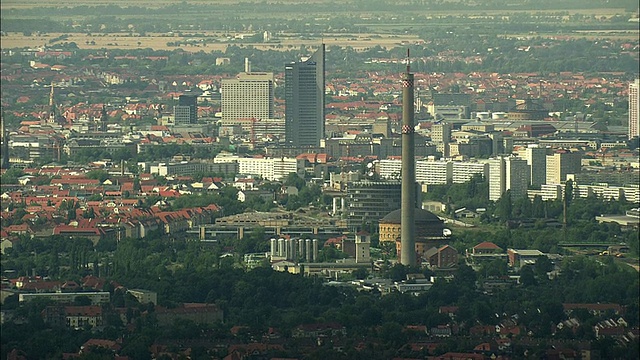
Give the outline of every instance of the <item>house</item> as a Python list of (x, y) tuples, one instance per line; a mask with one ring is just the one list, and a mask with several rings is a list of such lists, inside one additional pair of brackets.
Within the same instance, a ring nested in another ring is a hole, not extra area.
[(82, 345), (80, 349), (80, 353), (90, 353), (92, 348), (102, 348), (110, 350), (114, 352), (118, 352), (122, 347), (116, 341), (103, 339), (89, 339)]
[(439, 307), (439, 313), (441, 314), (445, 314), (449, 315), (449, 317), (453, 318), (457, 312), (458, 312), (459, 308), (458, 306), (443, 306)]
[(507, 262), (509, 256), (504, 252), (502, 248), (491, 242), (486, 241), (478, 244), (471, 249), (471, 253), (467, 248), (466, 252), (466, 256), (472, 264), (479, 264), (483, 262), (489, 262), (495, 260), (502, 260)]
[(79, 329), (87, 326), (94, 327), (103, 325), (103, 316), (102, 307), (98, 305), (82, 306), (66, 306), (58, 305), (56, 306), (48, 306), (43, 310), (41, 314), (45, 323), (55, 326), (66, 326), (75, 329)]
[(578, 309), (582, 309), (586, 310), (593, 315), (598, 316), (602, 316), (609, 312), (616, 315), (620, 315), (624, 314), (624, 307), (618, 304), (612, 303), (563, 303), (562, 305), (565, 313), (570, 316), (574, 310)]
[(250, 359), (260, 359), (264, 358), (275, 359), (275, 358), (267, 355), (271, 352), (278, 353), (284, 351), (284, 347), (279, 344), (251, 343), (247, 344), (238, 344), (230, 345), (227, 349), (228, 355), (223, 358), (223, 360)]
[(294, 329), (292, 333), (292, 337), (297, 338), (316, 338), (322, 336), (337, 336), (339, 335), (346, 336), (346, 328), (340, 324), (331, 322), (333, 323), (320, 323), (306, 324), (300, 325)]
[(439, 325), (435, 327), (432, 327), (429, 331), (429, 332), (432, 336), (439, 337), (450, 337), (452, 334), (452, 330), (451, 326), (447, 325)]
[(67, 326), (75, 329), (82, 328), (88, 325), (92, 327), (103, 325), (103, 316), (102, 307), (98, 305), (91, 305), (89, 306), (66, 306), (64, 309)]
[(5, 254), (5, 251), (13, 247), (13, 242), (7, 238), (2, 238), (2, 239), (0, 242), (0, 252), (1, 254)]
[(472, 254), (476, 255), (491, 254), (502, 253), (503, 249), (491, 242), (486, 241), (481, 243), (480, 243), (473, 247), (472, 252)]
[(448, 268), (453, 267), (457, 264), (458, 260), (458, 253), (456, 249), (448, 245), (443, 246), (438, 248), (434, 247), (431, 248), (425, 252), (424, 257), (430, 266), (436, 268)]
[(485, 360), (485, 356), (481, 354), (469, 353), (462, 353), (448, 352), (440, 356), (432, 357), (429, 359), (436, 360)]
[(191, 320), (198, 324), (212, 324), (224, 321), (223, 320), (223, 311), (213, 304), (199, 303), (185, 303), (181, 306), (174, 308), (167, 308), (159, 306), (155, 308), (156, 317), (159, 325), (171, 325), (177, 319), (186, 319)]

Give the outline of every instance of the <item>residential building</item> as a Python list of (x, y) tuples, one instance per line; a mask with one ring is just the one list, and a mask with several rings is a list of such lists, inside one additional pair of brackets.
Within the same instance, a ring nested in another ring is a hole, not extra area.
[(157, 293), (149, 290), (139, 289), (130, 289), (126, 291), (137, 299), (139, 303), (143, 304), (152, 303), (157, 306)]
[(103, 325), (103, 316), (102, 307), (98, 305), (78, 306), (68, 306), (57, 305), (53, 306), (47, 306), (42, 312), (43, 319), (45, 323), (56, 326), (61, 326), (65, 325), (75, 329), (80, 329), (86, 326), (94, 327)]
[(496, 260), (501, 260), (507, 263), (508, 256), (500, 247), (493, 243), (485, 241), (473, 247), (470, 253), (467, 249), (466, 256), (471, 264), (477, 265), (483, 262), (488, 262)]
[(109, 303), (110, 297), (110, 292), (44, 292), (42, 293), (23, 293), (19, 294), (19, 302), (23, 302), (38, 299), (47, 299), (59, 303), (73, 303), (76, 298), (80, 296), (87, 297), (91, 300), (92, 305), (103, 304)]
[(273, 73), (257, 72), (244, 72), (239, 74), (235, 79), (223, 79), (221, 85), (221, 96), (222, 126), (231, 126), (236, 124), (239, 119), (272, 119), (274, 116), (274, 80)]
[(162, 176), (178, 175), (189, 176), (199, 173), (209, 174), (210, 173), (230, 175), (237, 174), (239, 170), (238, 163), (236, 162), (219, 163), (201, 162), (192, 162), (184, 161), (177, 163), (160, 163), (150, 166), (150, 174), (156, 174)]
[(566, 182), (568, 174), (578, 174), (581, 170), (581, 154), (577, 152), (561, 151), (563, 152), (557, 152), (552, 155), (547, 155), (546, 160), (546, 184), (560, 184)]
[[(622, 187), (614, 186), (609, 186), (605, 184), (592, 185), (578, 184), (574, 184), (573, 187), (574, 196), (585, 198), (583, 197), (595, 196), (601, 199), (610, 200), (620, 200), (620, 197), (632, 203), (640, 203), (640, 186), (636, 184), (636, 185)], [(565, 183), (560, 184), (545, 184), (541, 186), (541, 190), (529, 190), (528, 193), (529, 198), (532, 198), (537, 195), (541, 196), (542, 200), (549, 200), (562, 199), (564, 192)]]
[(530, 184), (534, 187), (539, 188), (541, 185), (546, 183), (546, 155), (547, 151), (546, 148), (536, 147), (531, 146), (526, 148), (525, 153), (525, 158), (529, 167), (530, 175)]
[[(421, 184), (434, 185), (451, 183), (464, 183), (468, 181), (476, 174), (482, 175), (485, 179), (489, 177), (489, 164), (486, 162), (470, 162), (448, 161), (426, 160), (418, 160), (416, 163), (416, 181)], [(399, 179), (401, 172), (401, 160), (395, 159), (389, 159), (385, 160), (380, 160), (377, 165), (378, 171), (381, 178), (388, 179)]]
[(482, 175), (484, 179), (489, 179), (489, 163), (485, 161), (479, 162), (457, 162), (453, 162), (452, 173), (452, 183), (464, 183), (468, 181), (475, 175)]
[(628, 138), (630, 139), (640, 136), (640, 97), (639, 93), (640, 89), (640, 79), (636, 79), (634, 82), (629, 84), (629, 115)]
[(223, 320), (223, 310), (214, 304), (200, 303), (185, 303), (178, 307), (172, 308), (167, 308), (159, 306), (155, 308), (155, 314), (159, 325), (172, 325), (177, 319), (190, 320), (197, 324), (204, 324), (211, 325), (217, 323), (221, 323)]
[(295, 146), (318, 146), (325, 133), (325, 96), (325, 47), (323, 43), (320, 48), (310, 57), (297, 62), (288, 63), (285, 67), (285, 118), (286, 140), (288, 144)]
[(529, 169), (526, 160), (515, 157), (501, 157), (489, 160), (489, 200), (494, 201), (498, 200), (507, 190), (510, 190), (512, 200), (514, 200), (527, 195), (527, 190), (529, 182)]

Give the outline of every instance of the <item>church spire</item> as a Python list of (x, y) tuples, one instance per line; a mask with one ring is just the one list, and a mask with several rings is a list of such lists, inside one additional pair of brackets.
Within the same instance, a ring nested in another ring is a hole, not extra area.
[(50, 93), (49, 101), (49, 105), (52, 109), (53, 108), (55, 104), (54, 103), (54, 84), (52, 80), (51, 84)]
[(54, 85), (52, 80), (51, 84), (49, 100), (49, 122), (52, 123), (56, 121), (56, 117), (57, 115), (54, 98)]
[(103, 104), (101, 112), (101, 116), (100, 121), (101, 121), (100, 126), (100, 128), (102, 132), (106, 132), (107, 130), (107, 126), (108, 116), (105, 103)]

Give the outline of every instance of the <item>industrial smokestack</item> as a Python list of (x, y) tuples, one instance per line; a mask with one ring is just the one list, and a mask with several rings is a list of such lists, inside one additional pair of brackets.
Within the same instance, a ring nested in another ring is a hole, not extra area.
[(416, 193), (415, 179), (414, 120), (414, 75), (410, 72), (409, 51), (407, 49), (407, 64), (406, 71), (402, 77), (402, 102), (403, 106), (402, 129), (402, 177), (401, 200), (401, 246), (400, 261), (402, 265), (412, 266), (416, 265), (415, 234), (415, 215)]

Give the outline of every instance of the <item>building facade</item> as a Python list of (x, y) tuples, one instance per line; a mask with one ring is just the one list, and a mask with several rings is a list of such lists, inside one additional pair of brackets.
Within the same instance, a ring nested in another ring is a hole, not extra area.
[(244, 72), (239, 74), (235, 79), (223, 79), (221, 85), (221, 94), (222, 126), (231, 126), (236, 124), (238, 119), (272, 119), (274, 116), (274, 79), (272, 73), (258, 73), (254, 72), (248, 73)]
[[(486, 179), (489, 174), (489, 164), (486, 162), (468, 162), (446, 161), (420, 160), (416, 162), (416, 181), (421, 184), (434, 185), (443, 185), (449, 182), (454, 183), (464, 183), (468, 181), (475, 175), (481, 175)], [(398, 179), (401, 174), (401, 160), (388, 159), (379, 161), (378, 166), (378, 171), (381, 178), (388, 179)]]
[(552, 155), (547, 155), (546, 160), (546, 184), (560, 184), (566, 182), (568, 174), (578, 174), (581, 170), (581, 155), (576, 152), (563, 151), (565, 152), (558, 152)]
[(530, 175), (530, 184), (534, 187), (538, 188), (546, 182), (546, 154), (547, 150), (545, 148), (537, 147), (528, 147), (525, 151), (525, 158), (529, 167)]
[(197, 95), (190, 95), (184, 94), (179, 96), (178, 103), (174, 108), (174, 120), (175, 124), (193, 124), (197, 123)]
[(489, 160), (489, 200), (496, 201), (508, 190), (510, 190), (512, 200), (527, 196), (527, 190), (529, 183), (529, 168), (525, 159), (514, 157), (501, 157)]
[[(377, 224), (379, 220), (391, 212), (401, 207), (401, 183), (398, 181), (358, 181), (348, 183), (347, 188), (347, 227), (352, 230), (359, 230), (365, 223)], [(418, 207), (418, 201), (420, 192), (418, 188), (417, 191), (416, 207)]]
[(325, 133), (325, 101), (324, 97), (325, 89), (325, 76), (324, 72), (325, 60), (325, 47), (323, 43), (320, 48), (310, 57), (301, 61), (289, 63), (285, 67), (285, 127), (287, 143), (294, 146), (318, 146)]
[(640, 98), (639, 94), (640, 88), (640, 79), (636, 79), (634, 82), (629, 85), (629, 115), (628, 138), (630, 139), (640, 136)]

